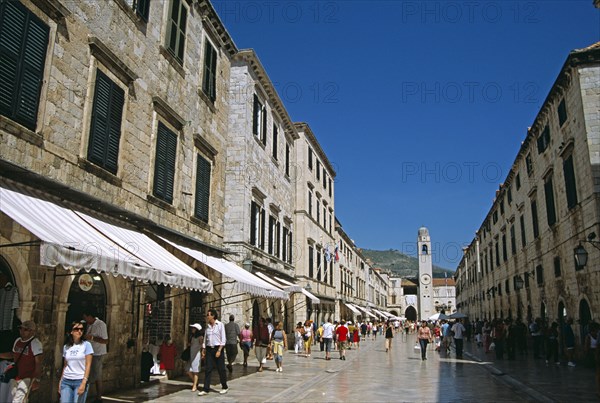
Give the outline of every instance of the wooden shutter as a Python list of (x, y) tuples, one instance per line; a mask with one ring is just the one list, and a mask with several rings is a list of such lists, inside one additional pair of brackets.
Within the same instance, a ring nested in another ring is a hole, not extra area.
[(217, 55), (216, 51), (207, 39), (205, 42), (205, 54), (204, 67), (203, 88), (203, 92), (209, 97), (212, 102), (214, 102), (216, 98), (216, 71)]
[(18, 2), (9, 1), (0, 3), (0, 72), (0, 113), (13, 119), (30, 129), (35, 130), (38, 108), (49, 35), (49, 28), (31, 12)]
[(161, 123), (159, 123), (157, 137), (156, 159), (155, 164), (154, 189), (154, 196), (155, 196), (169, 203), (173, 203), (173, 194), (176, 156), (177, 142), (177, 135), (168, 129)]
[(575, 172), (574, 171), (573, 156), (571, 155), (563, 161), (563, 169), (568, 208), (571, 209), (577, 205), (578, 201), (577, 197), (576, 184)]
[(258, 98), (256, 94), (254, 94), (253, 101), (253, 126), (252, 130), (253, 134), (258, 136), (258, 121), (259, 117), (260, 103)]
[(261, 139), (262, 143), (266, 145), (267, 137), (267, 118), (266, 109), (263, 105), (261, 109), (262, 111), (262, 116), (261, 135)]
[(89, 143), (88, 148), (88, 159), (92, 162), (115, 174), (117, 173), (118, 165), (118, 159), (122, 116), (124, 101), (124, 91), (107, 77), (107, 76), (98, 69), (94, 97), (94, 103), (92, 112)]
[(208, 222), (209, 214), (210, 179), (211, 175), (211, 165), (209, 161), (198, 155), (196, 178), (196, 193), (195, 212), (195, 216), (205, 222)]
[(258, 214), (257, 206), (255, 202), (251, 202), (251, 212), (250, 217), (251, 215), (250, 230), (250, 244), (254, 246), (256, 246), (257, 242), (256, 234), (257, 226), (257, 212)]

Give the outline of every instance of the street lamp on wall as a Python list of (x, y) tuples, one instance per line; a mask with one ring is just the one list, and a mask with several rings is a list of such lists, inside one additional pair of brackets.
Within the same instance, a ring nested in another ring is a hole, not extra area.
[(574, 256), (577, 269), (582, 269), (586, 266), (588, 259), (588, 253), (585, 249), (582, 244), (579, 244), (574, 250)]
[(515, 278), (515, 289), (518, 290), (522, 289), (524, 285), (524, 281), (521, 277), (520, 275)]

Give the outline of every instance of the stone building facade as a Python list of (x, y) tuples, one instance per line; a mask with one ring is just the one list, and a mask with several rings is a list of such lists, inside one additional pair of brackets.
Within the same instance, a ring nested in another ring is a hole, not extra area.
[(308, 124), (304, 123), (296, 123), (295, 127), (299, 137), (295, 146), (295, 215), (294, 219), (296, 240), (294, 244), (296, 248), (295, 270), (297, 279), (303, 284), (307, 284), (309, 289), (321, 300), (319, 306), (314, 306), (310, 300), (306, 300), (306, 317), (318, 322), (333, 317), (335, 313), (336, 289), (333, 253), (335, 248), (335, 225), (334, 188), (336, 172), (333, 167)]
[[(1, 186), (17, 190), (149, 235), (162, 245), (159, 236), (183, 243), (216, 256), (222, 256), (225, 210), (224, 198), (231, 59), (237, 49), (208, 1), (132, 2), (128, 0), (97, 2), (26, 0), (0, 4), (0, 24), (4, 48), (0, 126)], [(48, 400), (44, 396), (54, 396), (62, 364), (61, 353), (65, 330), (71, 320), (80, 319), (80, 309), (93, 307), (108, 324), (110, 342), (104, 375), (105, 391), (136, 385), (141, 347), (148, 338), (173, 337), (179, 350), (183, 349), (189, 321), (201, 320), (197, 310), (207, 293), (175, 288), (177, 281), (143, 285), (127, 278), (91, 271), (92, 288), (84, 292), (82, 274), (75, 269), (64, 270), (39, 265), (43, 258), (40, 244), (29, 230), (3, 212), (1, 231), (2, 275), (18, 288), (20, 302), (15, 314), (22, 320), (34, 319), (45, 350), (42, 389), (31, 396), (33, 400)], [(221, 275), (200, 262), (188, 263), (217, 284)], [(78, 238), (73, 234), (72, 244), (77, 246)]]
[[(248, 270), (294, 281), (296, 257), (294, 243), (294, 211), (295, 173), (292, 169), (296, 141), (299, 137), (282, 102), (254, 51), (245, 49), (235, 55), (231, 69), (231, 80), (228, 148), (226, 165), (225, 218), (226, 222), (224, 244), (230, 250), (236, 253), (236, 260)], [(259, 315), (284, 321), (287, 333), (294, 329), (293, 300), (273, 302), (262, 299), (246, 302), (238, 307), (238, 317), (251, 322), (256, 322)], [(252, 318), (248, 313), (252, 310)]]
[[(55, 239), (45, 239), (28, 223), (0, 202), (0, 287), (9, 282), (19, 291), (16, 318), (36, 321), (45, 352), (41, 391), (32, 395), (32, 401), (47, 401), (57, 388), (61, 365), (61, 348), (69, 323), (80, 318), (82, 309), (93, 308), (108, 325), (109, 343), (104, 372), (105, 391), (133, 387), (139, 382), (141, 346), (171, 336), (180, 352), (185, 346), (190, 323), (203, 323), (205, 310), (211, 306), (244, 322), (267, 316), (284, 320), (289, 331), (295, 321), (311, 318), (318, 321), (341, 315), (340, 301), (351, 297), (356, 304), (386, 307), (386, 276), (373, 272), (348, 235), (338, 235), (334, 204), (335, 171), (307, 123), (292, 123), (268, 76), (253, 50), (239, 51), (208, 0), (135, 1), (131, 0), (79, 1), (51, 0), (0, 1), (0, 61), (4, 69), (0, 82), (0, 193), (35, 199), (36, 206), (48, 203), (85, 228), (83, 214), (114, 232), (112, 239), (119, 256), (100, 256), (74, 232), (61, 238), (62, 260), (51, 264), (45, 248)], [(112, 271), (108, 264), (70, 264), (68, 254), (117, 263)], [(17, 212), (44, 221), (37, 212), (22, 209)], [(247, 288), (237, 286), (252, 271)], [(343, 251), (343, 270), (335, 257)], [(135, 241), (117, 237), (126, 231)], [(164, 265), (144, 264), (146, 257)], [(174, 373), (183, 373), (183, 363), (179, 362)], [(57, 225), (69, 232), (67, 222)], [(8, 329), (1, 340), (12, 337)]]
[(600, 229), (600, 42), (587, 48), (575, 50), (570, 53), (525, 139), (506, 179), (497, 192), (493, 205), (471, 244), (467, 247), (456, 272), (457, 286), (457, 306), (472, 318), (520, 318), (527, 321), (538, 317), (551, 321), (563, 322), (568, 316), (575, 320), (574, 329), (580, 344), (588, 322), (598, 319), (600, 308), (599, 276), (600, 250), (598, 239)]

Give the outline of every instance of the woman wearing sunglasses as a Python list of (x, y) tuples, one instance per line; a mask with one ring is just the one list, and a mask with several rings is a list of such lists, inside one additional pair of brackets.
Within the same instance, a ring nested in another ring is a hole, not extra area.
[(89, 376), (93, 353), (93, 349), (90, 343), (82, 338), (84, 327), (80, 322), (73, 322), (71, 326), (71, 330), (67, 338), (67, 342), (64, 346), (63, 351), (64, 364), (61, 378), (59, 384), (60, 403), (84, 403), (86, 400), (88, 389), (87, 381)]

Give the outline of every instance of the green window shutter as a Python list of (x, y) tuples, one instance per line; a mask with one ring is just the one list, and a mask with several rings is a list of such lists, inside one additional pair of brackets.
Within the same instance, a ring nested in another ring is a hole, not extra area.
[(91, 119), (90, 136), (88, 148), (88, 159), (92, 162), (115, 174), (117, 173), (118, 165), (118, 159), (122, 117), (124, 102), (124, 91), (99, 70), (97, 70), (97, 74), (92, 113)]
[(255, 202), (251, 202), (251, 212), (250, 217), (251, 215), (250, 230), (250, 243), (252, 246), (256, 246), (257, 240), (256, 234), (257, 228), (257, 217), (258, 211), (257, 206)]
[(210, 186), (211, 168), (210, 162), (198, 155), (196, 178), (196, 190), (195, 213), (196, 218), (208, 223), (209, 213)]
[(153, 192), (155, 197), (159, 198), (169, 203), (173, 203), (173, 194), (176, 156), (177, 142), (177, 135), (168, 129), (161, 123), (159, 123), (157, 137), (156, 157), (155, 166), (154, 187)]
[(214, 102), (216, 98), (216, 71), (217, 55), (216, 51), (207, 39), (205, 42), (205, 54), (204, 67), (203, 88), (203, 92), (209, 97), (212, 102)]
[(253, 103), (253, 125), (252, 130), (253, 134), (258, 136), (259, 135), (258, 130), (258, 126), (259, 112), (261, 107), (260, 103), (256, 94), (254, 94)]
[(49, 28), (40, 20), (20, 3), (8, 1), (0, 3), (0, 72), (0, 113), (13, 119), (34, 131), (36, 125), (38, 108), (49, 35)]

